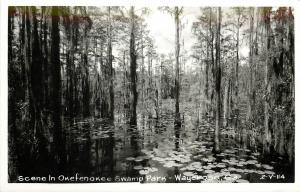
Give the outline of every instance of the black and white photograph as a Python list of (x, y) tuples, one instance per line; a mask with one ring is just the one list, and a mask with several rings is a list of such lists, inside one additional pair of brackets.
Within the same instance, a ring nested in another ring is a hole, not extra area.
[(92, 183), (133, 183), (141, 184), (152, 183), (200, 183), (247, 183), (295, 183), (295, 9), (291, 6), (265, 7), (215, 6), (35, 6), (8, 6), (7, 92), (7, 183), (83, 184)]

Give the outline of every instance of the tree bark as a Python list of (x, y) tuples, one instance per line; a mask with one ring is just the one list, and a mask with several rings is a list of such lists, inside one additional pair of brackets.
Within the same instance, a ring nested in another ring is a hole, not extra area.
[(59, 16), (59, 7), (52, 7), (51, 16), (51, 23), (52, 21), (51, 30), (51, 64), (50, 62), (51, 68), (51, 101), (52, 99), (51, 107), (52, 113), (53, 129), (54, 155), (55, 160), (57, 165), (57, 174), (64, 169), (65, 161), (65, 139), (61, 121), (61, 77), (60, 54), (60, 50), (59, 21), (60, 17)]
[(108, 45), (107, 49), (108, 61), (108, 68), (109, 72), (108, 76), (109, 80), (108, 79), (109, 87), (109, 95), (108, 110), (108, 114), (109, 118), (114, 119), (114, 87), (113, 82), (114, 84), (113, 76), (114, 76), (113, 72), (112, 59), (113, 61), (112, 50), (112, 39), (111, 15), (111, 7), (107, 7), (108, 17), (108, 38)]
[(136, 78), (137, 77), (136, 72), (137, 64), (136, 62), (137, 58), (136, 54), (135, 35), (135, 20), (134, 7), (131, 7), (130, 10), (131, 27), (130, 28), (130, 82), (131, 86), (130, 91), (130, 99), (131, 97), (130, 110), (131, 114), (130, 115), (130, 123), (132, 126), (136, 126), (136, 114), (137, 98), (136, 81), (137, 81)]
[(270, 51), (271, 37), (270, 32), (270, 8), (263, 8), (263, 18), (265, 30), (265, 50), (266, 56), (264, 80), (265, 86), (265, 90), (264, 109), (264, 138), (264, 152), (268, 153), (270, 152), (271, 140), (271, 134), (269, 126), (269, 99), (270, 95), (269, 70), (271, 64)]
[(215, 78), (216, 76), (215, 82), (216, 102), (215, 108), (216, 108), (215, 124), (214, 137), (214, 146), (213, 151), (217, 153), (220, 151), (219, 135), (220, 129), (220, 123), (221, 103), (221, 97), (220, 93), (221, 79), (221, 75), (220, 56), (220, 42), (221, 18), (221, 8), (219, 7), (217, 11), (217, 24), (216, 43), (216, 54), (215, 73)]
[(177, 7), (175, 7), (175, 13), (174, 11), (175, 21), (175, 68), (176, 66), (175, 71), (175, 121), (176, 125), (180, 120), (179, 105), (180, 90), (179, 73), (179, 55), (180, 51), (179, 36), (179, 8)]
[(250, 32), (249, 43), (249, 62), (250, 74), (248, 99), (249, 105), (248, 103), (248, 108), (247, 119), (252, 122), (253, 116), (253, 110), (255, 106), (255, 90), (254, 86), (255, 78), (255, 65), (253, 61), (254, 53), (254, 31), (254, 12), (255, 12), (254, 8), (250, 8), (249, 13), (250, 11), (250, 29), (249, 34)]

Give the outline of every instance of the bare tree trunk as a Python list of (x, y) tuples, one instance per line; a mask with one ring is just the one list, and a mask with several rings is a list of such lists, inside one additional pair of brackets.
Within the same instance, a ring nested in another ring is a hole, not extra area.
[(179, 38), (179, 11), (178, 7), (175, 7), (175, 14), (174, 12), (175, 20), (175, 67), (176, 65), (175, 74), (175, 123), (177, 123), (180, 121), (179, 104), (180, 91), (179, 78), (179, 55), (180, 51)]
[(52, 100), (51, 107), (52, 113), (53, 129), (54, 155), (55, 160), (57, 165), (57, 173), (61, 172), (64, 168), (65, 162), (65, 141), (64, 132), (62, 127), (61, 116), (61, 73), (59, 45), (60, 40), (59, 31), (59, 7), (53, 7), (51, 12), (52, 16), (51, 37), (52, 41), (51, 42), (51, 95), (51, 102)]
[(264, 152), (268, 153), (270, 152), (271, 138), (271, 134), (269, 126), (269, 102), (270, 92), (269, 73), (269, 68), (271, 60), (270, 57), (270, 46), (271, 42), (270, 31), (270, 8), (263, 8), (263, 16), (265, 31), (265, 48), (266, 54), (265, 75), (264, 79), (265, 83), (265, 92), (264, 111), (264, 129), (265, 127), (264, 134)]
[(142, 105), (144, 108), (145, 92), (145, 72), (144, 57), (144, 47), (143, 32), (143, 24), (141, 21), (141, 60), (142, 58), (141, 67), (141, 90), (142, 88), (141, 93), (141, 97)]
[(74, 17), (72, 13), (71, 9), (69, 9), (70, 13), (69, 19), (69, 23), (67, 27), (67, 31), (69, 35), (68, 41), (69, 45), (69, 47), (67, 53), (67, 78), (68, 82), (67, 93), (67, 102), (68, 114), (71, 119), (74, 117), (74, 75), (73, 75), (75, 71), (74, 62), (74, 33), (73, 26), (74, 28), (76, 24), (72, 24), (74, 23)]
[(239, 44), (240, 38), (239, 40), (240, 32), (240, 13), (238, 13), (237, 26), (237, 32), (236, 36), (237, 40), (236, 45), (236, 55), (235, 72), (235, 79), (234, 84), (235, 82), (234, 88), (235, 92), (234, 93), (234, 120), (234, 124), (235, 130), (238, 127), (239, 113), (238, 105), (239, 101), (239, 59), (240, 61), (239, 54), (239, 50), (240, 42)]
[(137, 65), (136, 60), (137, 60), (135, 44), (135, 21), (134, 17), (135, 17), (134, 11), (134, 7), (131, 7), (130, 12), (131, 23), (130, 34), (130, 78), (131, 82), (130, 97), (131, 98), (130, 109), (131, 114), (130, 117), (130, 124), (134, 126), (136, 125), (136, 113), (137, 99), (136, 80), (136, 71)]
[[(209, 104), (208, 106), (209, 96), (209, 42), (210, 41), (206, 40), (206, 54), (205, 71), (205, 100), (206, 98), (205, 105), (205, 113), (207, 114), (209, 110)], [(209, 34), (209, 29), (207, 29), (207, 37)]]
[(221, 75), (220, 56), (220, 40), (221, 20), (221, 8), (219, 7), (217, 11), (217, 24), (216, 43), (216, 56), (215, 73), (216, 81), (215, 81), (216, 101), (216, 106), (215, 104), (216, 110), (215, 122), (214, 139), (214, 146), (213, 151), (217, 153), (220, 151), (219, 135), (220, 129), (220, 124), (221, 102), (221, 97), (220, 93), (221, 85)]
[[(212, 82), (216, 81), (215, 80), (215, 71), (214, 73), (215, 68), (214, 47), (214, 33), (212, 25), (212, 17), (213, 19), (212, 12), (212, 8), (210, 8), (209, 25), (211, 40), (210, 42), (211, 46), (210, 53), (211, 51), (211, 68), (212, 78)], [(212, 88), (210, 100), (211, 100), (211, 116), (215, 115), (214, 114), (214, 112), (213, 108), (215, 104), (215, 85), (216, 84), (212, 83)]]
[(253, 61), (254, 53), (254, 44), (253, 40), (254, 28), (254, 8), (250, 8), (250, 26), (249, 49), (249, 60), (250, 74), (249, 91), (248, 96), (249, 100), (247, 117), (248, 121), (251, 121), (252, 123), (253, 113), (253, 109), (255, 106), (255, 90), (254, 86), (255, 78), (255, 65)]
[(90, 96), (89, 75), (88, 58), (87, 54), (88, 50), (88, 46), (87, 31), (88, 30), (86, 26), (85, 25), (83, 40), (83, 66), (84, 70), (83, 79), (83, 88), (82, 86), (83, 92), (83, 115), (84, 117), (88, 117), (90, 114)]
[(112, 50), (112, 39), (111, 15), (111, 7), (108, 6), (107, 8), (108, 14), (108, 45), (107, 49), (108, 61), (108, 71), (109, 69), (108, 77), (109, 91), (109, 95), (108, 100), (109, 98), (108, 107), (108, 114), (109, 118), (114, 119), (114, 87), (113, 82), (114, 84), (113, 76), (114, 76), (113, 72), (112, 59), (113, 61)]
[(225, 128), (228, 124), (227, 120), (228, 118), (228, 106), (229, 90), (229, 80), (225, 80), (224, 94), (223, 101), (223, 125)]

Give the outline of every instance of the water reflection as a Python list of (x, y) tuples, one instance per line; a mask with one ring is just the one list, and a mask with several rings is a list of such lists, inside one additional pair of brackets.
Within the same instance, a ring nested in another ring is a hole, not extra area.
[[(226, 173), (239, 178), (233, 182), (293, 182), (293, 165), (289, 164), (285, 159), (275, 154), (267, 158), (260, 153), (257, 146), (250, 148), (248, 142), (236, 142), (236, 138), (241, 136), (235, 135), (229, 130), (221, 130), (221, 143), (222, 153), (215, 155), (212, 152), (213, 140), (213, 120), (204, 118), (197, 122), (191, 114), (185, 114), (185, 118), (175, 118), (173, 113), (167, 110), (157, 118), (153, 118), (146, 114), (141, 114), (137, 116), (137, 121), (136, 125), (132, 125), (125, 113), (116, 114), (114, 122), (104, 119), (83, 119), (76, 120), (74, 124), (68, 128), (70, 133), (67, 137), (67, 157), (66, 175), (72, 176), (77, 173), (84, 176), (127, 177), (145, 177), (147, 175), (165, 177), (167, 178), (166, 182), (189, 182), (175, 179), (174, 175), (195, 176), (206, 176), (221, 175), (223, 179)], [(272, 174), (285, 175), (285, 180), (260, 180), (262, 174)], [(41, 169), (40, 171), (48, 174), (49, 170)], [(206, 182), (202, 179), (194, 182)]]
[(179, 148), (180, 134), (181, 124), (180, 113), (178, 113), (175, 117), (174, 125), (175, 137), (175, 147), (177, 151)]

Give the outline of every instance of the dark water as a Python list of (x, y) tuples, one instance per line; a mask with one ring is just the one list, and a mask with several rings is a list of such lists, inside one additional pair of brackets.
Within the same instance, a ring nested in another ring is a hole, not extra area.
[[(122, 113), (116, 114), (114, 122), (110, 122), (104, 119), (87, 119), (76, 122), (73, 126), (68, 128), (70, 132), (68, 136), (68, 156), (69, 164), (65, 176), (76, 176), (101, 177), (103, 182), (140, 182), (144, 183), (153, 182), (247, 182), (255, 183), (268, 182), (294, 182), (294, 167), (286, 160), (282, 157), (275, 155), (264, 156), (261, 152), (259, 146), (247, 147), (250, 145), (239, 141), (238, 136), (233, 129), (221, 129), (221, 147), (222, 153), (216, 155), (212, 153), (213, 143), (213, 120), (208, 118), (197, 118), (194, 112), (185, 112), (182, 116), (181, 127), (174, 128), (174, 115), (171, 110), (163, 109), (159, 119), (153, 118), (146, 115), (139, 114), (137, 118), (137, 127), (130, 127), (126, 117)], [(90, 180), (87, 182), (100, 182)]]
[[(60, 175), (54, 180), (45, 182), (63, 183), (74, 182), (139, 182), (143, 183), (172, 182), (239, 182), (264, 183), (275, 182), (294, 182), (294, 165), (285, 158), (275, 154), (264, 155), (258, 142), (240, 133), (244, 133), (242, 117), (237, 130), (230, 127), (221, 129), (220, 145), (221, 153), (213, 154), (214, 119), (200, 115), (199, 111), (191, 104), (181, 105), (181, 121), (174, 123), (173, 103), (164, 102), (160, 110), (160, 118), (155, 118), (145, 112), (139, 112), (137, 118), (137, 126), (129, 126), (129, 119), (123, 111), (115, 112), (115, 118), (113, 122), (107, 119), (88, 118), (75, 120), (71, 123), (64, 120), (65, 128), (67, 135), (67, 163), (61, 173), (56, 172), (51, 159), (42, 155), (42, 151), (39, 151), (40, 160), (26, 159), (26, 154), (17, 168), (20, 174), (24, 176), (39, 176)], [(72, 177), (86, 177), (81, 180), (71, 180)], [(42, 181), (28, 181), (32, 182), (44, 182)]]

